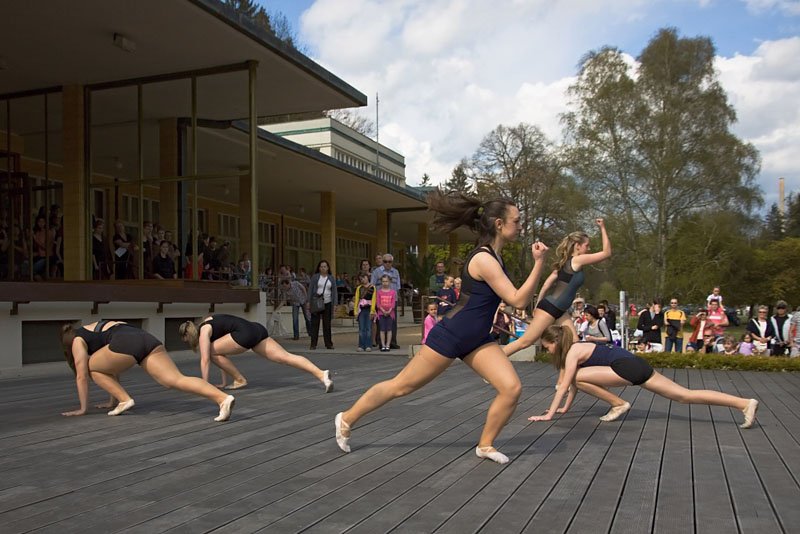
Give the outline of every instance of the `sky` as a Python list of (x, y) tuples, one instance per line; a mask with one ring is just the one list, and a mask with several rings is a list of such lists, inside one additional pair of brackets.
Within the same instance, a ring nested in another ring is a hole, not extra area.
[(786, 177), (786, 192), (800, 192), (800, 0), (259, 0), (268, 10), (284, 12), (312, 59), (368, 96), (370, 104), (359, 111), (375, 120), (375, 94), (379, 94), (380, 142), (406, 156), (406, 183), (417, 186), (425, 172), (437, 183), (446, 180), (459, 159), (473, 155), (483, 137), (500, 124), (513, 125), (524, 122), (538, 126), (553, 142), (561, 142), (560, 114), (567, 110), (565, 91), (573, 81), (582, 55), (606, 45), (615, 46), (635, 59), (660, 28), (675, 27), (683, 37), (707, 36), (713, 40), (717, 51), (716, 66), (719, 78), (738, 117), (733, 133), (758, 148), (762, 159), (759, 180), (767, 207), (778, 200), (778, 177)]

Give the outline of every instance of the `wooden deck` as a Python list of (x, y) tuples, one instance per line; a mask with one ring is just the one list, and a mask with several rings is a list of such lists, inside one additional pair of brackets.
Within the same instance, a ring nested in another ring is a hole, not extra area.
[[(85, 417), (63, 418), (58, 413), (77, 406), (74, 383), (66, 375), (0, 381), (0, 532), (183, 532), (350, 532), (354, 533), (415, 532), (467, 533), (560, 532), (772, 533), (800, 531), (800, 375), (790, 374), (667, 370), (666, 375), (694, 388), (706, 387), (762, 399), (758, 424), (748, 431), (737, 428), (742, 416), (727, 408), (679, 405), (632, 386), (620, 394), (634, 405), (627, 416), (614, 424), (597, 421), (606, 408), (581, 394), (571, 413), (551, 423), (527, 424), (526, 416), (546, 409), (553, 391), (554, 371), (543, 364), (516, 363), (525, 388), (519, 408), (497, 444), (512, 460), (506, 467), (477, 459), (473, 452), (493, 391), (460, 362), (418, 393), (396, 401), (366, 418), (353, 434), (351, 455), (341, 454), (333, 439), (333, 414), (351, 403), (367, 386), (396, 372), (407, 360), (394, 356), (310, 353), (319, 366), (336, 370), (336, 392), (326, 395), (313, 377), (245, 355), (236, 360), (251, 382), (249, 388), (239, 392), (232, 421), (222, 424), (212, 422), (217, 410), (211, 402), (160, 388), (138, 369), (127, 374), (123, 382), (138, 402), (132, 413), (113, 418), (98, 410)], [(187, 373), (197, 374), (197, 363), (181, 365)], [(105, 399), (97, 388), (92, 389), (93, 404)]]

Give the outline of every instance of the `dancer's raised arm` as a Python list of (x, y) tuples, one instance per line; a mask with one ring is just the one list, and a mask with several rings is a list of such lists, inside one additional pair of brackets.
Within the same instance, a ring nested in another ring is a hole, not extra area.
[(538, 285), (544, 266), (543, 260), (548, 248), (544, 243), (537, 242), (530, 246), (534, 262), (534, 266), (525, 282), (517, 289), (505, 273), (497, 260), (486, 254), (476, 255), (469, 267), (469, 273), (473, 278), (486, 281), (495, 293), (506, 303), (516, 308), (524, 308), (529, 304)]
[(589, 254), (589, 253), (577, 255), (572, 258), (572, 265), (573, 269), (578, 270), (587, 265), (598, 263), (606, 259), (610, 258), (612, 253), (610, 240), (606, 230), (603, 218), (597, 218), (595, 221), (599, 227), (601, 232), (602, 250), (598, 252)]

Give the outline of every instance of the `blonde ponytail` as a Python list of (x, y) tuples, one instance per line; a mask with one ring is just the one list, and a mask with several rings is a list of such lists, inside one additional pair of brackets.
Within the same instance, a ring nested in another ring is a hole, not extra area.
[(577, 245), (584, 243), (589, 240), (589, 236), (585, 232), (577, 231), (569, 234), (561, 241), (556, 250), (556, 260), (554, 263), (554, 269), (559, 270), (564, 267), (572, 256)]
[(199, 333), (196, 325), (191, 321), (186, 321), (179, 326), (179, 336), (186, 341), (195, 353), (198, 349), (199, 343)]

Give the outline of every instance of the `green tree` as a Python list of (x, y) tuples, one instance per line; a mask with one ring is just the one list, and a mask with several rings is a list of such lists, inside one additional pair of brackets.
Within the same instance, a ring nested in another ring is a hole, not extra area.
[(432, 186), (431, 177), (426, 173), (424, 173), (421, 180), (420, 187), (430, 187)]
[(443, 189), (447, 191), (459, 191), (468, 194), (472, 193), (474, 190), (474, 179), (471, 175), (471, 170), (466, 158), (462, 158), (462, 159), (451, 172), (451, 177), (447, 179), (443, 185)]
[(773, 203), (765, 217), (762, 237), (766, 240), (770, 241), (782, 239), (786, 234), (786, 222), (784, 216), (780, 211), (777, 204)]
[(755, 147), (737, 138), (730, 130), (737, 117), (717, 79), (714, 67), (715, 49), (709, 38), (680, 38), (675, 29), (663, 29), (651, 40), (638, 58), (638, 67), (630, 66), (620, 50), (608, 47), (588, 53), (582, 61), (577, 81), (569, 89), (570, 111), (563, 116), (569, 151), (568, 163), (587, 191), (591, 191), (592, 203), (605, 215), (618, 221), (621, 234), (614, 234), (616, 240), (635, 252), (631, 261), (647, 264), (647, 268), (633, 268), (640, 273), (650, 272), (648, 279), (652, 294), (661, 295), (666, 291), (670, 243), (682, 219), (702, 210), (750, 212), (762, 202), (755, 178), (759, 170), (759, 158)]

